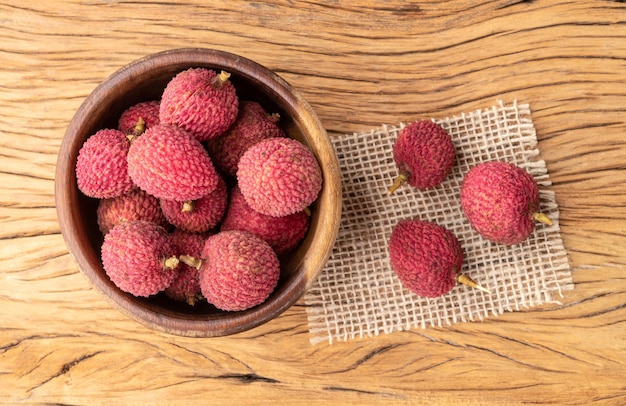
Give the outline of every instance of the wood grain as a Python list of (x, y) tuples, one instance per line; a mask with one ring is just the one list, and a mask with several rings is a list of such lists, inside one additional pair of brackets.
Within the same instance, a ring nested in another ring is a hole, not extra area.
[[(248, 403), (425, 404), (502, 404), (617, 405), (626, 404), (626, 306), (626, 145), (626, 7), (622, 1), (368, 1), (154, 1), (72, 0), (48, 2), (13, 0), (0, 3), (0, 266), (2, 321), (0, 328), (0, 402), (11, 404), (233, 404)], [(562, 298), (562, 305), (533, 308), (473, 323), (393, 334), (343, 343), (310, 345), (304, 304), (300, 302), (277, 319), (251, 331), (224, 338), (192, 339), (153, 332), (122, 315), (90, 287), (67, 251), (57, 223), (54, 196), (54, 170), (61, 141), (74, 112), (95, 86), (118, 68), (146, 54), (178, 47), (208, 47), (240, 53), (276, 71), (304, 95), (333, 137), (418, 118), (443, 117), (490, 106), (498, 99), (530, 103), (542, 157), (546, 161), (560, 208), (562, 233), (577, 287)]]

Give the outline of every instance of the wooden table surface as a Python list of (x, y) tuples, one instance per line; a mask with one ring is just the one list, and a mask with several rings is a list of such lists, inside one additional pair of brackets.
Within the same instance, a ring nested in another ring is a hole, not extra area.
[[(11, 404), (317, 404), (562, 404), (567, 405), (626, 404), (626, 29), (626, 7), (623, 1), (517, 1), (511, 0), (405, 1), (401, 0), (325, 1), (219, 1), (9, 0), (0, 3), (0, 309), (0, 402)], [(499, 99), (530, 104), (542, 157), (546, 162), (560, 208), (562, 237), (569, 256), (575, 287), (561, 298), (563, 304), (535, 307), (476, 322), (391, 334), (345, 342), (310, 344), (305, 305), (302, 300), (273, 321), (244, 333), (222, 338), (185, 338), (152, 331), (123, 315), (90, 286), (65, 246), (57, 220), (54, 197), (54, 176), (58, 149), (73, 113), (94, 87), (121, 66), (153, 52), (182, 47), (208, 47), (239, 53), (276, 71), (304, 95), (332, 136), (423, 118), (444, 117), (491, 106)]]

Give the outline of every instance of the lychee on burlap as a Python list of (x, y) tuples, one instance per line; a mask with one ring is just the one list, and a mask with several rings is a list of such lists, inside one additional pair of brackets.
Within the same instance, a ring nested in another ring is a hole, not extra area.
[[(450, 176), (437, 188), (421, 191), (405, 185), (388, 197), (387, 190), (397, 173), (392, 154), (393, 144), (404, 124), (384, 125), (369, 132), (349, 134), (331, 138), (341, 168), (343, 188), (343, 211), (338, 237), (330, 258), (315, 284), (305, 295), (311, 343), (341, 341), (416, 328), (441, 327), (459, 322), (476, 321), (508, 311), (516, 311), (542, 304), (558, 304), (563, 291), (573, 289), (570, 266), (560, 235), (558, 208), (545, 163), (539, 156), (537, 139), (528, 104), (498, 102), (494, 107), (435, 121), (449, 132), (456, 148), (457, 160)], [(526, 241), (514, 246), (497, 245), (479, 236), (465, 219), (460, 205), (459, 194), (463, 176), (473, 165), (490, 160), (501, 160), (514, 163), (526, 169), (537, 180), (540, 190), (541, 210), (553, 220), (551, 227), (540, 224)], [(388, 241), (393, 227), (399, 220), (412, 217), (435, 222), (451, 230), (460, 240), (466, 256), (462, 271), (490, 290), (490, 294), (458, 284), (446, 295), (432, 299), (419, 297), (403, 287), (391, 268), (388, 250)]]

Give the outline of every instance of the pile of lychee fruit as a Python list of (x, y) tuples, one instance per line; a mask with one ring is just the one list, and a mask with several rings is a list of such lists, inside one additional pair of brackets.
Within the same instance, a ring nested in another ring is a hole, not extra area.
[[(550, 218), (541, 212), (538, 186), (532, 175), (522, 168), (512, 163), (503, 161), (490, 161), (476, 164), (464, 174), (459, 197), (463, 213), (474, 230), (484, 238), (498, 244), (515, 245), (529, 238), (537, 222), (552, 225)], [(420, 296), (433, 298), (446, 294), (458, 283), (490, 292), (461, 271), (464, 260), (463, 250), (458, 239), (451, 231), (436, 223), (415, 218), (400, 220), (393, 228), (389, 241), (390, 262), (395, 273), (406, 288)], [(429, 120), (419, 120), (409, 124), (400, 131), (393, 147), (393, 157), (399, 173), (387, 192), (392, 195), (398, 187), (407, 184), (418, 189), (428, 189), (436, 187), (450, 174), (455, 163), (455, 148), (450, 135), (438, 124)]]
[(131, 106), (120, 115), (116, 128), (101, 129), (87, 138), (77, 156), (76, 175), (78, 188), (87, 196), (98, 199), (97, 223), (104, 237), (101, 252), (103, 267), (107, 275), (118, 288), (134, 296), (148, 297), (163, 292), (171, 299), (192, 304), (205, 300), (220, 310), (239, 311), (254, 307), (266, 301), (278, 284), (282, 260), (305, 238), (310, 222), (310, 207), (322, 189), (322, 171), (312, 151), (304, 144), (287, 136), (281, 126), (279, 114), (267, 111), (257, 101), (240, 99), (228, 72), (198, 67), (181, 71), (168, 82), (159, 100), (144, 101)]

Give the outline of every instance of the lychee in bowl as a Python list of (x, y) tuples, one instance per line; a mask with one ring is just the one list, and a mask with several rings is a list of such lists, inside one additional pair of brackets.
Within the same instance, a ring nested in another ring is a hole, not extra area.
[[(60, 228), (70, 252), (91, 284), (125, 314), (151, 328), (172, 334), (196, 337), (221, 336), (241, 332), (258, 326), (279, 315), (300, 299), (313, 284), (330, 256), (338, 231), (341, 214), (341, 186), (338, 162), (326, 131), (310, 105), (281, 77), (252, 60), (226, 52), (207, 49), (188, 48), (171, 50), (150, 55), (129, 64), (116, 72), (94, 89), (76, 112), (68, 127), (59, 152), (55, 178), (55, 197)], [(301, 142), (312, 150), (322, 169), (323, 187), (317, 199), (311, 206), (310, 227), (303, 241), (281, 262), (281, 272), (278, 284), (267, 300), (261, 304), (244, 311), (222, 311), (205, 302), (193, 306), (172, 300), (162, 293), (146, 298), (133, 296), (117, 288), (104, 271), (101, 259), (101, 246), (104, 238), (98, 227), (96, 211), (99, 201), (86, 196), (78, 189), (75, 170), (79, 150), (88, 137), (103, 128), (115, 128), (118, 117), (127, 108), (139, 102), (159, 99), (167, 83), (178, 73), (192, 67), (200, 67), (229, 72), (240, 98), (256, 101), (270, 111), (279, 113), (281, 125), (288, 136)]]

